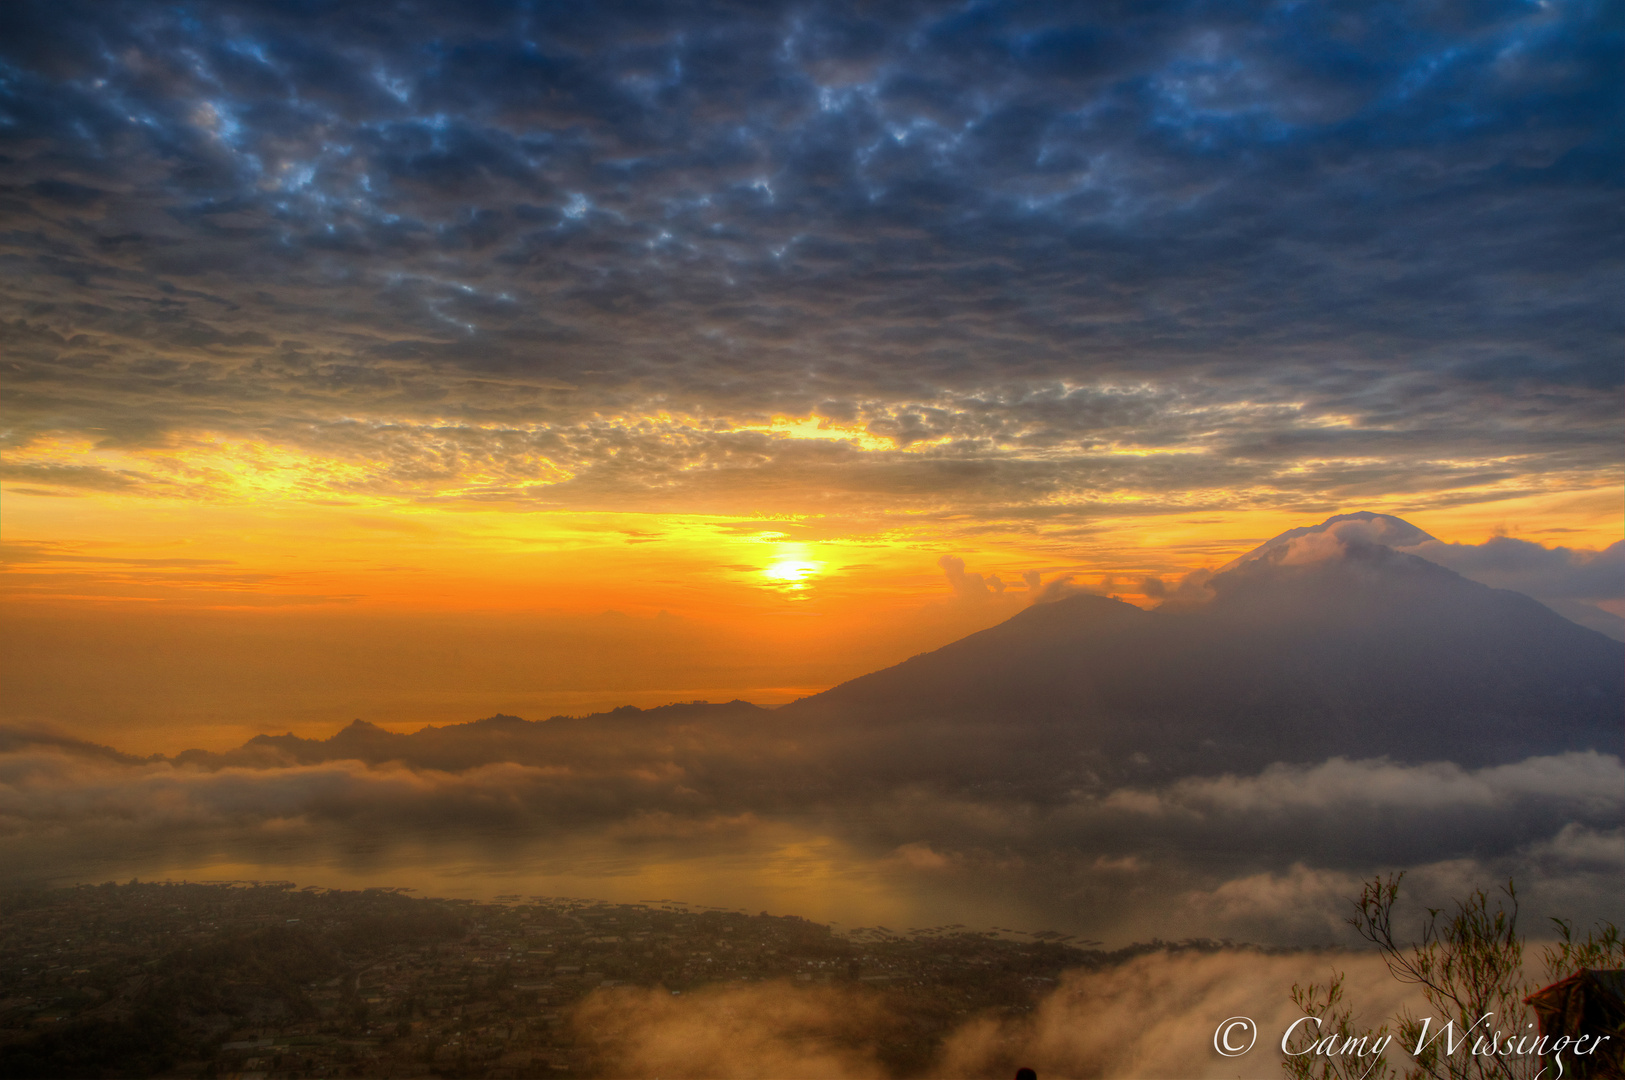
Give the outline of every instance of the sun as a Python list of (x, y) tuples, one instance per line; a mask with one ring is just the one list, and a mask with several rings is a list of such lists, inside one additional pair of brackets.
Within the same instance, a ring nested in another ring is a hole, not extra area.
[(804, 545), (785, 545), (759, 573), (774, 587), (791, 590), (805, 590), (823, 569), (824, 563), (811, 557)]

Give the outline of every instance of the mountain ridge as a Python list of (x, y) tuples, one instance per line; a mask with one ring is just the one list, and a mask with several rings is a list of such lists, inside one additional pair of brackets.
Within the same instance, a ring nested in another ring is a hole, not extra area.
[[(1056, 750), (1122, 776), (1124, 760), (1163, 761), (1163, 774), (1253, 769), (1274, 762), (1385, 756), (1401, 761), (1448, 760), (1467, 765), (1498, 764), (1544, 752), (1591, 749), (1619, 752), (1621, 705), (1625, 700), (1625, 645), (1569, 621), (1529, 597), (1472, 582), (1447, 568), (1356, 536), (1339, 540), (1337, 552), (1304, 557), (1317, 530), (1305, 530), (1283, 542), (1269, 541), (1208, 581), (1213, 598), (1204, 604), (1143, 611), (1118, 601), (1080, 595), (1034, 607), (989, 630), (786, 706), (780, 712), (815, 722), (904, 726), (928, 717), (940, 724), (1018, 716)], [(971, 644), (985, 652), (976, 663)]]
[(1082, 593), (1031, 606), (995, 626), (773, 710), (747, 703), (686, 703), (535, 721), (504, 715), (398, 734), (359, 719), (326, 739), (260, 734), (232, 752), (183, 751), (169, 760), (181, 766), (266, 768), (344, 760), (461, 771), (498, 762), (573, 769), (679, 768), (697, 777), (754, 775), (788, 790), (832, 789), (853, 776), (877, 784), (1036, 785), (1053, 789), (1257, 770), (1276, 762), (1314, 763), (1336, 756), (1484, 766), (1579, 749), (1619, 754), (1625, 729), (1625, 645), (1572, 622), (1525, 595), (1492, 588), (1378, 540), (1427, 542), (1427, 534), (1398, 518), (1361, 511), (1285, 532), (1233, 561), (1207, 581), (1208, 600), (1143, 609), (1113, 598)]

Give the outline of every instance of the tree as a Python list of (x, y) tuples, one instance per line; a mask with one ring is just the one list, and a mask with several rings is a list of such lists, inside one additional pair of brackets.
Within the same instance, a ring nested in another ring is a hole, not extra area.
[[(1295, 1029), (1283, 1068), (1295, 1080), (1387, 1080), (1394, 1075), (1385, 1051), (1398, 1048), (1413, 1059), (1405, 1080), (1549, 1080), (1557, 1074), (1556, 1061), (1538, 1055), (1537, 1024), (1524, 1000), (1538, 987), (1525, 979), (1524, 944), (1517, 930), (1518, 900), (1512, 881), (1495, 900), (1482, 888), (1456, 904), (1454, 914), (1441, 920), (1442, 908), (1429, 908), (1419, 939), (1406, 945), (1395, 936), (1394, 911), (1403, 874), (1366, 883), (1349, 923), (1380, 951), (1391, 975), (1420, 989), (1431, 1013), (1420, 1017), (1403, 1011), (1396, 1019), (1397, 1041), (1385, 1041), (1388, 1028), (1359, 1032), (1352, 1023), (1352, 1010), (1343, 1004), (1343, 973), (1335, 972), (1325, 987), (1293, 985), (1292, 1000), (1316, 1021)], [(1548, 983), (1585, 969), (1625, 966), (1619, 930), (1611, 923), (1600, 923), (1582, 939), (1575, 939), (1571, 922), (1553, 918), (1560, 940), (1543, 951)], [(1563, 1074), (1572, 1077), (1577, 1060), (1565, 1054)]]
[[(1396, 1073), (1387, 1063), (1388, 1031), (1386, 1024), (1373, 1031), (1358, 1031), (1352, 1023), (1352, 1009), (1342, 1004), (1344, 975), (1335, 971), (1326, 986), (1294, 984), (1291, 995), (1294, 1002), (1314, 1023), (1301, 1024), (1284, 1045), (1289, 1052), (1282, 1065), (1292, 1080), (1390, 1080)], [(1331, 1048), (1336, 1053), (1316, 1053), (1317, 1048)]]

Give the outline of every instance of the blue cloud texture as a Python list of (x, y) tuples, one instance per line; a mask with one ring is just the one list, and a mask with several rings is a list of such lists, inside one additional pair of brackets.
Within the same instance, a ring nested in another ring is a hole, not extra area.
[[(1616, 471), (1625, 171), (1618, 66), (1625, 30), (1614, 6), (1585, 0), (1417, 4), (889, 4), (51, 3), (0, 7), (0, 288), (7, 439), (14, 448), (62, 435), (136, 449), (206, 430), (391, 463), (370, 484), (428, 499), (477, 471), (490, 497), (556, 505), (728, 509), (737, 492), (825, 491), (843, 505), (934, 498), (1004, 516), (1014, 507), (1083, 505), (1107, 492), (1253, 492), (1275, 505), (1494, 488), (1500, 497)], [(893, 449), (801, 444), (738, 429), (779, 412), (862, 426)], [(1182, 451), (1172, 461), (1104, 453), (1126, 447)]]

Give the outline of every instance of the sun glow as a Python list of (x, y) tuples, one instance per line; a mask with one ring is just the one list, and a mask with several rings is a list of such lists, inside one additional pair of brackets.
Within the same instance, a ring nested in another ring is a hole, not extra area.
[(849, 442), (860, 449), (874, 451), (888, 451), (898, 449), (892, 439), (870, 433), (865, 425), (853, 423), (841, 424), (814, 416), (800, 417), (777, 415), (767, 424), (743, 424), (734, 429), (741, 431), (761, 431), (772, 435), (794, 439), (832, 440)]
[(811, 557), (808, 546), (800, 544), (787, 544), (781, 546), (768, 564), (761, 571), (762, 576), (775, 587), (791, 590), (804, 590), (822, 573), (825, 563)]

